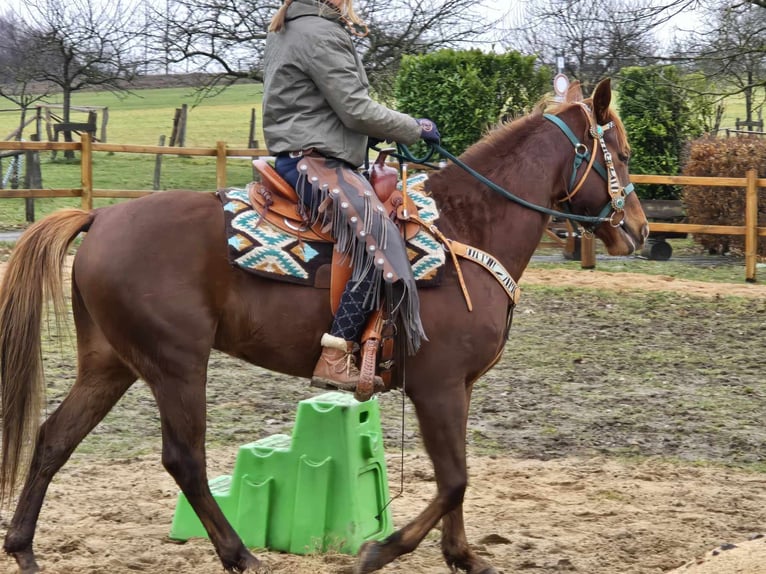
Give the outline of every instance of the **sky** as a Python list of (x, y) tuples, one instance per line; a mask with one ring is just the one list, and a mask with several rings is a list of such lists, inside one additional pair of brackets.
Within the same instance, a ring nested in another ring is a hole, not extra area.
[[(485, 14), (488, 20), (501, 20), (500, 29), (509, 29), (517, 25), (522, 21), (525, 8), (532, 0), (477, 0), (477, 9), (481, 12)], [(0, 0), (4, 8), (16, 9), (23, 8), (24, 4), (24, 0)], [(663, 36), (667, 35), (669, 37), (673, 35), (674, 25), (672, 21), (664, 27)], [(688, 10), (680, 20), (687, 22), (690, 15)], [(122, 0), (123, 3), (137, 2), (143, 0)], [(43, 2), (46, 0), (39, 0)]]

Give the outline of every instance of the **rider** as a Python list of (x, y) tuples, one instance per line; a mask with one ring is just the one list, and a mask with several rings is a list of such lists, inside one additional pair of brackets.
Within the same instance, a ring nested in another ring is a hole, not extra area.
[[(351, 39), (351, 34), (363, 36), (367, 28), (353, 10), (353, 0), (283, 0), (283, 4), (272, 19), (267, 37), (264, 59), (263, 129), (267, 147), (276, 156), (275, 170), (296, 189), (313, 220), (326, 215), (326, 187), (318, 190), (299, 165), (304, 156), (321, 154), (332, 168), (339, 171), (341, 181), (350, 182), (362, 197), (371, 185), (356, 171), (366, 157), (368, 138), (411, 144), (420, 139), (438, 143), (441, 136), (432, 120), (415, 118), (388, 108), (370, 99), (367, 77)], [(379, 303), (381, 271), (373, 262), (372, 252), (384, 250), (390, 260), (402, 262), (394, 276), (403, 291), (400, 308), (410, 352), (415, 352), (425, 335), (420, 320), (417, 292), (407, 257), (404, 241), (396, 230), (388, 231), (389, 218), (370, 224), (362, 234), (340, 215), (336, 205), (332, 228), (337, 250), (347, 252), (356, 265), (343, 293), (329, 332), (321, 336), (322, 353), (312, 375), (312, 385), (354, 390), (360, 377), (354, 356), (368, 315)], [(372, 192), (372, 206), (359, 217), (375, 215), (377, 198)], [(372, 235), (377, 235), (371, 248)]]

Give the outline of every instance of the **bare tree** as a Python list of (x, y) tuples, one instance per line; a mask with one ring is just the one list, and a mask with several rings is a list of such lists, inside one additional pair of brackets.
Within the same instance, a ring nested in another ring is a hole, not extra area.
[(18, 106), (20, 110), (19, 123), (15, 133), (10, 135), (17, 140), (22, 139), (28, 111), (33, 104), (46, 98), (52, 90), (52, 86), (48, 83), (38, 81), (33, 72), (27, 65), (28, 55), (36, 49), (37, 39), (33, 32), (13, 14), (9, 13), (0, 17), (0, 96)]
[(402, 56), (427, 53), (444, 48), (454, 48), (489, 43), (489, 34), (495, 27), (499, 20), (488, 19), (480, 10), (481, 2), (466, 0), (369, 0), (358, 3), (360, 13), (369, 27), (369, 34), (358, 40), (363, 62), (370, 78), (371, 85), (380, 96), (389, 96)]
[(709, 80), (702, 93), (722, 98), (735, 94), (744, 94), (746, 121), (752, 121), (754, 111), (763, 106), (763, 101), (756, 101), (756, 87), (766, 87), (766, 13), (757, 2), (746, 3), (732, 5), (713, 4), (706, 8), (703, 26), (696, 30), (691, 31), (684, 45), (673, 55), (673, 59), (685, 62), (690, 67), (702, 73)]
[(658, 47), (652, 30), (664, 19), (663, 13), (653, 6), (649, 0), (613, 0), (609, 2), (594, 2), (587, 0), (540, 0), (528, 4), (524, 24), (518, 27), (508, 41), (519, 50), (538, 54), (544, 62), (555, 67), (557, 56), (564, 56), (564, 71), (573, 78), (579, 80), (587, 91), (604, 77), (617, 75), (620, 69), (627, 66), (642, 65), (653, 61)]
[[(134, 23), (138, 21), (135, 6), (124, 4), (119, 0), (108, 2), (97, 2), (93, 0), (24, 0), (28, 19), (27, 23), (35, 39), (35, 50), (28, 55), (26, 62), (31, 76), (38, 80), (54, 85), (62, 91), (63, 107), (63, 123), (70, 123), (72, 93), (88, 88), (98, 88), (119, 92), (127, 89), (127, 84), (136, 74), (141, 64)], [(71, 142), (71, 132), (64, 132), (66, 140)]]
[(146, 32), (150, 39), (149, 45), (153, 47), (153, 59), (163, 62), (166, 71), (177, 70), (179, 64), (185, 64), (189, 70), (210, 72), (214, 84), (244, 78), (258, 78), (264, 40), (271, 16), (279, 6), (278, 0), (166, 0), (162, 2), (149, 2), (147, 10), (150, 15), (147, 22)]
[[(152, 39), (150, 44), (160, 51), (171, 66), (181, 63), (212, 73), (211, 81), (214, 85), (242, 78), (261, 79), (263, 47), (269, 22), (280, 5), (279, 0), (167, 0), (164, 6), (155, 3), (147, 30)], [(487, 40), (485, 35), (496, 22), (485, 18), (480, 11), (481, 3), (474, 0), (358, 0), (355, 7), (369, 27), (369, 35), (356, 39), (373, 87), (381, 94), (387, 93), (399, 61), (404, 54), (416, 54), (444, 47), (454, 47)]]

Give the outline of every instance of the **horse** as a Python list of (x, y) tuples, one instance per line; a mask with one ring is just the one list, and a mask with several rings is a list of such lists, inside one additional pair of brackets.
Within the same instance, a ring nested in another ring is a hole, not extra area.
[[(198, 515), (226, 572), (265, 572), (268, 567), (245, 547), (210, 493), (206, 471), (206, 366), (212, 348), (269, 370), (308, 379), (320, 353), (319, 340), (332, 319), (327, 291), (253, 276), (229, 264), (221, 203), (215, 194), (175, 190), (92, 210), (64, 209), (40, 220), (22, 235), (10, 257), (0, 293), (0, 344), (3, 448), (0, 472), (0, 493), (6, 503), (18, 493), (16, 508), (4, 541), (4, 551), (14, 557), (21, 574), (39, 571), (32, 542), (47, 486), (78, 445), (140, 377), (155, 397), (161, 420), (162, 462)], [(628, 255), (640, 247), (648, 236), (648, 222), (628, 178), (629, 147), (623, 125), (610, 105), (612, 93), (608, 78), (598, 85), (589, 99), (570, 98), (545, 115), (541, 109), (492, 130), (458, 158), (494, 184), (480, 182), (454, 162), (429, 177), (428, 186), (440, 209), (438, 227), (443, 235), (491, 254), (518, 282), (544, 232), (552, 207), (565, 203), (572, 218), (599, 220), (589, 227), (612, 255)], [(482, 266), (463, 261), (461, 275), (449, 257), (440, 287), (420, 290), (421, 316), (429, 340), (404, 361), (404, 392), (415, 408), (424, 447), (433, 463), (437, 492), (416, 518), (382, 541), (365, 541), (355, 559), (355, 573), (372, 573), (415, 548), (441, 520), (441, 549), (448, 567), (474, 574), (495, 574), (499, 571), (470, 547), (464, 529), (463, 500), (468, 480), (466, 457), (467, 416), (474, 383), (499, 360), (508, 337), (514, 305), (503, 286)], [(45, 301), (52, 300), (54, 312), (65, 315), (62, 270), (69, 245), (84, 232), (72, 264), (71, 297), (78, 361), (76, 380), (64, 401), (39, 425), (42, 379), (40, 330)], [(493, 186), (510, 189), (521, 204), (493, 191)], [(472, 297), (473, 310), (467, 308), (461, 283)], [(15, 491), (22, 474), (26, 477), (20, 493)]]

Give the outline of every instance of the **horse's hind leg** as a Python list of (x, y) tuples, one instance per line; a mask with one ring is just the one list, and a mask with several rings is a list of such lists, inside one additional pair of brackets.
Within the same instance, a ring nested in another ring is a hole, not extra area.
[(33, 550), (33, 539), (37, 521), (49, 483), (85, 436), (98, 424), (136, 379), (135, 375), (117, 356), (98, 330), (83, 316), (77, 318), (78, 334), (78, 372), (76, 381), (66, 398), (42, 425), (39, 432), (29, 471), (4, 543), (4, 551), (14, 556), (22, 574), (30, 574), (38, 571)]
[(465, 533), (462, 502), (456, 509), (444, 516), (442, 524), (442, 550), (445, 560), (452, 568), (464, 570), (470, 574), (497, 574), (497, 570), (484, 560), (476, 555), (469, 545)]

